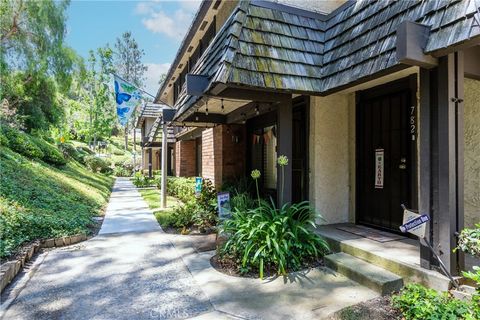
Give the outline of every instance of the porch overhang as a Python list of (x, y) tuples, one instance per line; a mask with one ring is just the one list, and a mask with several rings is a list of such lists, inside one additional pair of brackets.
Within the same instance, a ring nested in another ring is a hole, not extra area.
[(232, 94), (243, 99), (246, 103), (276, 100), (279, 95), (303, 94), (325, 96), (380, 76), (416, 65), (429, 69), (437, 65), (437, 54), (443, 50), (478, 40), (480, 35), (480, 26), (474, 23), (480, 21), (480, 11), (474, 0), (468, 0), (449, 6), (441, 2), (358, 2), (334, 12), (326, 20), (324, 15), (316, 15), (286, 6), (260, 1), (240, 2), (194, 67), (187, 75), (185, 84), (176, 105), (175, 122), (189, 121), (196, 122), (196, 117), (203, 123), (222, 123), (223, 119), (205, 112), (205, 117), (200, 120), (199, 109), (211, 99), (229, 98)]

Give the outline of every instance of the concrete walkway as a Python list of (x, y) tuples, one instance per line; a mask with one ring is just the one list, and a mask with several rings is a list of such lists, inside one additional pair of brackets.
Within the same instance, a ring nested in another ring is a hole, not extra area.
[(227, 319), (323, 319), (341, 308), (376, 297), (376, 293), (326, 268), (312, 270), (293, 274), (288, 277), (264, 280), (233, 277), (222, 274), (212, 268), (209, 261), (215, 252), (198, 253), (192, 244), (201, 240), (203, 236), (185, 236), (165, 234), (158, 225), (152, 213), (129, 180), (118, 178), (115, 184), (104, 222), (98, 236), (84, 243), (43, 253), (36, 259), (38, 266), (35, 272), (30, 272), (30, 279), (4, 314), (4, 319), (181, 319), (189, 318), (222, 320)]
[(160, 319), (185, 318), (214, 310), (205, 295), (194, 280), (169, 240), (162, 231), (148, 207), (134, 187), (127, 179), (120, 178), (116, 181), (103, 225), (98, 236), (82, 244), (48, 252), (37, 258), (43, 261), (36, 272), (5, 313), (3, 319)]

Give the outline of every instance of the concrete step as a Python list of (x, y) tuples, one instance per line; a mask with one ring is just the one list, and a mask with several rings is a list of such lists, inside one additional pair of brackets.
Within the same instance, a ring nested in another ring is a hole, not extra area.
[(403, 278), (391, 272), (345, 253), (336, 253), (325, 256), (325, 260), (326, 266), (367, 287), (383, 295), (385, 295), (397, 291), (403, 287)]
[(410, 254), (399, 249), (404, 245), (398, 241), (394, 241), (385, 243), (380, 243), (375, 241), (362, 238), (336, 229), (328, 226), (317, 227), (317, 233), (325, 239), (329, 244), (331, 250), (335, 253), (342, 252), (350, 255), (389, 271), (402, 277), (405, 283), (420, 283), (431, 288), (441, 291), (447, 291), (450, 287), (450, 280), (445, 276), (437, 271), (420, 268), (418, 256), (418, 262), (405, 262), (401, 256)]

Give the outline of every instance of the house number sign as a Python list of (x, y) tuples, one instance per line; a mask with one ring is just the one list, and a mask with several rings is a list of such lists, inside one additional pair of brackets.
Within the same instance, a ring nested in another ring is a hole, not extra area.
[(410, 128), (411, 140), (414, 141), (415, 141), (416, 133), (416, 119), (415, 106), (411, 106), (410, 109), (411, 109), (410, 116), (410, 121), (409, 119), (410, 124)]
[(378, 189), (383, 189), (384, 181), (384, 149), (375, 149), (375, 188)]

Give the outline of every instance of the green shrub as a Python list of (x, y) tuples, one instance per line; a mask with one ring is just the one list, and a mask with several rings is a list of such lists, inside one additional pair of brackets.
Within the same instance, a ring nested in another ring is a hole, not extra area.
[(4, 133), (3, 134), (3, 130), (0, 130), (0, 146), (4, 146), (8, 147), (8, 140)]
[(109, 168), (109, 164), (103, 159), (94, 155), (89, 155), (84, 157), (85, 164), (88, 168), (94, 172), (108, 172)]
[(258, 204), (258, 202), (251, 197), (248, 193), (244, 192), (245, 193), (238, 193), (232, 196), (231, 199), (231, 206), (232, 210), (236, 210), (245, 212), (247, 210), (255, 208)]
[(125, 151), (117, 148), (116, 147), (113, 151), (113, 154), (116, 155), (121, 156), (125, 155)]
[(132, 173), (131, 171), (123, 167), (119, 166), (115, 166), (113, 170), (113, 174), (118, 177), (130, 177)]
[(401, 311), (406, 320), (442, 319), (468, 319), (466, 320), (480, 319), (480, 312), (478, 305), (475, 301), (469, 302), (459, 300), (450, 296), (448, 292), (441, 293), (418, 284), (407, 284), (398, 295), (392, 297), (392, 304)]
[(322, 257), (329, 249), (326, 241), (316, 234), (310, 227), (315, 227), (315, 218), (319, 216), (307, 201), (296, 204), (287, 204), (280, 208), (276, 208), (273, 204), (266, 204), (262, 202), (257, 208), (245, 211), (235, 210), (231, 218), (223, 222), (221, 229), (229, 238), (220, 251), (221, 255), (233, 256), (241, 260), (241, 272), (258, 271), (262, 279), (265, 267), (280, 274), (284, 274), (288, 271), (292, 271), (300, 269), (305, 261), (309, 259)]
[(480, 223), (477, 223), (473, 229), (466, 228), (462, 230), (459, 236), (458, 243), (456, 250), (461, 250), (464, 252), (480, 258)]
[(4, 134), (8, 141), (8, 145), (12, 150), (25, 156), (31, 159), (41, 159), (45, 156), (42, 151), (31, 139), (29, 135), (16, 129), (8, 127), (7, 125), (2, 125), (2, 130)]
[(194, 222), (194, 213), (196, 209), (197, 205), (192, 201), (186, 203), (175, 208), (172, 213), (171, 217), (170, 226), (176, 228), (189, 228), (193, 226)]
[(195, 198), (195, 178), (175, 177), (167, 177), (167, 192), (168, 194), (177, 198), (185, 203), (190, 201)]
[(65, 158), (70, 159), (77, 159), (78, 156), (79, 158), (79, 153), (75, 147), (70, 143), (60, 143), (58, 146), (59, 149), (62, 153)]
[(154, 186), (155, 184), (155, 180), (154, 178), (150, 178), (144, 175), (140, 172), (136, 172), (133, 176), (132, 182), (135, 186), (139, 188), (144, 187)]
[(214, 227), (217, 223), (218, 217), (216, 207), (216, 192), (214, 187), (210, 180), (206, 179), (203, 179), (202, 184), (202, 191), (197, 197), (195, 194), (195, 178), (173, 177), (167, 177), (167, 193), (171, 196), (173, 196), (182, 201), (184, 205), (176, 208), (172, 215), (172, 226), (178, 228), (187, 228), (196, 227), (203, 232)]
[(58, 148), (45, 141), (40, 138), (34, 137), (30, 137), (35, 144), (42, 150), (43, 154), (42, 160), (48, 163), (55, 165), (65, 165), (67, 162), (65, 158)]
[(86, 146), (80, 146), (79, 149), (83, 152), (90, 155), (95, 155), (95, 152), (88, 147)]

